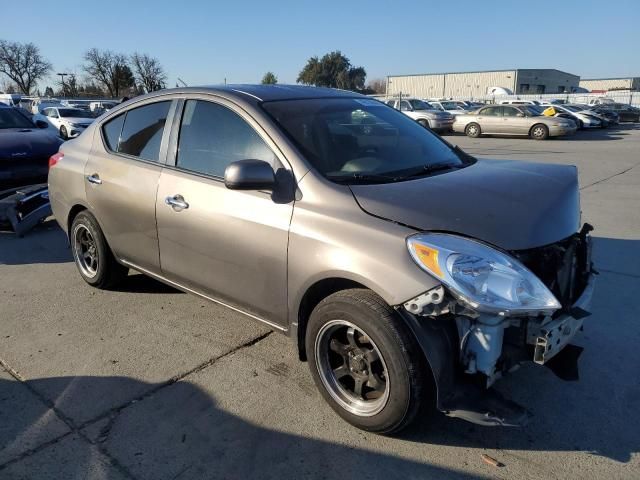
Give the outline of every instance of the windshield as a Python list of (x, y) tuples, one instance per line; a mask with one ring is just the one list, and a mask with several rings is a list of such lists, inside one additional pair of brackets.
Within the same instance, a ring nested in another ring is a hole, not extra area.
[(32, 128), (35, 126), (25, 116), (12, 108), (2, 108), (0, 111), (0, 129), (23, 128)]
[(445, 110), (455, 110), (460, 109), (459, 105), (454, 102), (442, 102), (440, 103)]
[(434, 107), (428, 103), (424, 101), (420, 100), (409, 100), (409, 102), (414, 110), (430, 110), (434, 109)]
[(527, 116), (537, 116), (541, 115), (544, 108), (539, 107), (535, 105), (518, 105), (519, 109), (524, 112)]
[(566, 110), (573, 112), (578, 112), (582, 110), (582, 108), (576, 106), (570, 105), (565, 105), (562, 107)]
[(60, 108), (58, 110), (60, 117), (83, 118), (93, 118), (90, 113), (80, 109), (68, 109)]
[(431, 165), (449, 165), (455, 168), (464, 164), (468, 158), (407, 116), (375, 100), (347, 98), (326, 98), (264, 102), (262, 107), (294, 142), (316, 170), (332, 181), (347, 183), (351, 181), (368, 181), (375, 183), (400, 180), (403, 172), (423, 168), (426, 175)]

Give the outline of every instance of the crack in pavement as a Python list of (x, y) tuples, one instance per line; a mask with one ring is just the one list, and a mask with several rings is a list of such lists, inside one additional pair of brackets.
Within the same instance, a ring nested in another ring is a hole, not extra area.
[(624, 174), (628, 172), (634, 168), (640, 165), (640, 163), (637, 163), (622, 171), (609, 176), (582, 187), (581, 186), (579, 190), (583, 190), (589, 188), (593, 186), (607, 181), (613, 178)]
[[(274, 331), (269, 331), (204, 362), (187, 371), (170, 378), (138, 396), (106, 411), (93, 418), (78, 425), (69, 417), (56, 407), (55, 404), (30, 385), (27, 380), (23, 377), (0, 357), (0, 366), (5, 369), (8, 373), (27, 389), (39, 400), (52, 410), (55, 414), (70, 430), (66, 433), (26, 451), (14, 458), (0, 465), (0, 471), (57, 443), (75, 433), (91, 445), (95, 446), (107, 459), (111, 465), (127, 478), (136, 480), (135, 476), (123, 465), (114, 458), (101, 444), (106, 441), (113, 425), (122, 411), (131, 405), (139, 402), (153, 395), (159, 391), (209, 367), (218, 361), (235, 353), (242, 349), (251, 347), (271, 335)], [(98, 437), (95, 441), (89, 438), (83, 429), (109, 416), (109, 422), (102, 428)]]

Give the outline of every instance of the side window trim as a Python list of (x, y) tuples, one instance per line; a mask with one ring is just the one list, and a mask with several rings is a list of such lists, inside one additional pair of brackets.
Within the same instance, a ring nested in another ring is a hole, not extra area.
[[(99, 134), (103, 147), (109, 154), (132, 160), (149, 164), (162, 166), (166, 165), (170, 132), (172, 131), (170, 121), (174, 116), (177, 105), (177, 98), (173, 97), (169, 98), (157, 97), (153, 97), (155, 101), (151, 101), (139, 104), (135, 104), (130, 108), (123, 112), (110, 118), (101, 124), (99, 130)], [(167, 120), (164, 127), (163, 136), (161, 141), (158, 161), (149, 160), (113, 150), (109, 148), (106, 142), (103, 128), (105, 124), (117, 118), (121, 115), (125, 116), (118, 139), (118, 148), (119, 146), (121, 137), (126, 121), (126, 117), (129, 111), (135, 108), (142, 107), (154, 103), (167, 101), (171, 102), (167, 116)]]

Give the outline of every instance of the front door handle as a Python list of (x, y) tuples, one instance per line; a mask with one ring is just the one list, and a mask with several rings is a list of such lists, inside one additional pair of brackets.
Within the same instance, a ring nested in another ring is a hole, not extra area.
[(86, 177), (86, 180), (90, 183), (98, 185), (102, 184), (102, 181), (97, 173), (95, 173)]
[(165, 198), (165, 204), (170, 206), (176, 211), (181, 211), (189, 208), (189, 205), (184, 199), (181, 195), (177, 194), (173, 196), (169, 196)]

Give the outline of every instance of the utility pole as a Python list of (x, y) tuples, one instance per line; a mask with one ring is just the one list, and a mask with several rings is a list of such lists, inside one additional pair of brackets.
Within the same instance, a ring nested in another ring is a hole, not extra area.
[(62, 87), (63, 96), (66, 96), (65, 88), (64, 77), (70, 75), (69, 73), (57, 73), (57, 75), (61, 77), (61, 81)]

